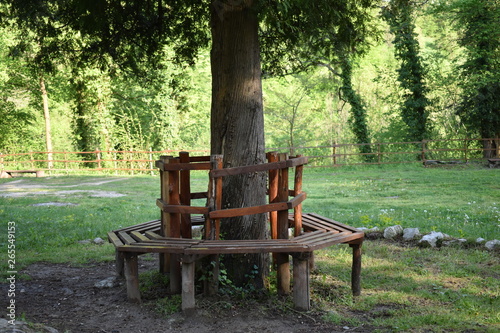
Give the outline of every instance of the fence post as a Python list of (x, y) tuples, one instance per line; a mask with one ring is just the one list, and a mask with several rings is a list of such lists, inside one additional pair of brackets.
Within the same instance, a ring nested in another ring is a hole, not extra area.
[(336, 148), (337, 143), (338, 142), (334, 141), (332, 149), (333, 165), (334, 166), (336, 166), (337, 163), (336, 158), (336, 150), (337, 146)]
[(118, 170), (117, 157), (117, 153), (115, 150), (113, 154), (114, 158), (114, 163), (115, 175), (118, 175)]
[(97, 170), (99, 170), (101, 169), (101, 157), (100, 153), (96, 148), (95, 152), (96, 154)]
[(153, 165), (153, 158), (152, 149), (150, 146), (149, 150), (150, 150), (149, 157), (149, 161), (150, 171), (151, 169), (150, 174), (152, 176), (154, 176)]
[(380, 166), (381, 162), (381, 146), (379, 142), (377, 144), (377, 157), (378, 163)]
[(468, 141), (467, 136), (464, 141), (464, 153), (465, 163), (468, 163)]
[(33, 153), (34, 152), (30, 151), (30, 155), (31, 167), (33, 169), (35, 169), (34, 162)]
[(421, 145), (422, 145), (421, 150), (421, 157), (422, 161), (424, 164), (425, 166), (425, 156), (426, 144), (426, 140), (422, 140)]

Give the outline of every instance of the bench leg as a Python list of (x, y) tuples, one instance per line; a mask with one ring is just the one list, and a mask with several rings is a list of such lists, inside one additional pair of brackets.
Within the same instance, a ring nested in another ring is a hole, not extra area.
[(181, 293), (181, 266), (177, 255), (171, 253), (170, 258), (170, 292), (174, 294), (178, 294)]
[(115, 250), (115, 262), (116, 274), (121, 277), (124, 277), (124, 254), (121, 252), (117, 250)]
[(301, 253), (293, 256), (293, 296), (294, 306), (296, 310), (301, 311), (308, 311), (310, 308), (310, 278), (309, 263), (310, 253)]
[(359, 296), (361, 293), (361, 259), (362, 253), (361, 249), (362, 243), (357, 244), (349, 244), (353, 249), (352, 273), (351, 279), (351, 283), (353, 296)]
[(284, 253), (276, 253), (277, 276), (277, 286), (279, 295), (286, 295), (290, 294), (290, 266), (288, 254)]
[(138, 265), (138, 253), (131, 253), (127, 252), (124, 256), (125, 256), (125, 274), (128, 300), (132, 302), (136, 302), (141, 303), (141, 298), (139, 288)]
[(183, 262), (182, 265), (182, 310), (186, 315), (190, 315), (194, 313), (195, 309), (195, 262)]

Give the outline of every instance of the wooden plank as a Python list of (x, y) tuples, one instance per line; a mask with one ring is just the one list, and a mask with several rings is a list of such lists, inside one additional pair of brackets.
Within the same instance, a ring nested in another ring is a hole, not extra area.
[(309, 247), (303, 245), (297, 244), (293, 244), (289, 243), (285, 245), (287, 246), (276, 244), (269, 244), (265, 246), (258, 247), (250, 246), (225, 246), (221, 247), (217, 246), (204, 246), (207, 244), (202, 244), (190, 247), (185, 249), (185, 254), (228, 254), (261, 253), (281, 253), (285, 254), (295, 252), (306, 252), (310, 251)]
[(191, 206), (171, 204), (167, 204), (167, 203), (160, 199), (156, 199), (156, 205), (165, 212), (167, 213), (192, 214), (208, 214), (209, 210), (208, 207)]
[[(306, 199), (307, 195), (305, 192), (303, 192), (299, 194), (292, 199), (287, 202), (287, 205), (288, 209), (292, 209), (296, 208)], [(301, 214), (297, 215), (301, 218)], [(295, 216), (294, 214), (294, 218), (295, 220)]]
[(327, 232), (324, 230), (315, 230), (317, 231), (309, 232), (305, 233), (290, 240), (291, 241), (304, 243), (303, 242), (316, 239)]
[(114, 232), (108, 232), (108, 240), (116, 247), (118, 247), (124, 245), (124, 244)]
[(120, 238), (124, 243), (124, 244), (129, 245), (137, 242), (127, 233), (125, 232), (119, 232), (118, 235)]
[(307, 163), (308, 159), (305, 157), (300, 157), (298, 158), (289, 159), (277, 162), (270, 163), (266, 163), (254, 165), (229, 168), (222, 169), (218, 170), (211, 170), (209, 174), (213, 177), (220, 177), (236, 175), (247, 173), (259, 172), (268, 171), (274, 169), (283, 169), (288, 168)]
[[(303, 196), (305, 197), (294, 207), (294, 215), (293, 213), (294, 219), (294, 236), (299, 236), (302, 232), (302, 205), (300, 204), (307, 197)], [(302, 193), (302, 183), (303, 169), (303, 165), (299, 165), (295, 167), (294, 188), (294, 196), (300, 196), (306, 193)], [(302, 157), (299, 154), (298, 157)]]
[(192, 193), (191, 194), (191, 199), (203, 199), (208, 198), (208, 193), (206, 192), (194, 192)]
[(117, 249), (124, 253), (131, 253), (129, 252), (138, 253), (153, 253), (176, 254), (184, 254), (186, 247), (172, 246), (161, 245), (145, 244), (141, 244), (134, 245), (125, 245)]
[(309, 214), (303, 214), (303, 218), (302, 221), (304, 226), (317, 230), (322, 229), (328, 231), (334, 231), (339, 232), (348, 231), (353, 232), (353, 229), (349, 229), (345, 228), (340, 224), (336, 224), (333, 220), (328, 221), (324, 217), (317, 215), (318, 216), (313, 216)]
[(347, 230), (354, 232), (360, 232), (356, 228), (346, 225), (334, 220), (328, 218), (317, 214), (315, 213), (310, 213), (306, 214), (303, 214), (303, 217), (308, 216), (308, 217), (312, 217), (323, 220), (324, 221), (330, 224), (336, 228), (340, 228), (336, 230), (338, 230), (342, 229)]
[(293, 256), (293, 294), (294, 306), (296, 310), (301, 311), (309, 311), (310, 307), (310, 274), (309, 269), (308, 254), (304, 253), (302, 256)]
[(156, 161), (156, 167), (162, 171), (171, 171), (192, 170), (210, 170), (210, 163), (205, 163), (204, 162), (198, 163), (179, 163), (173, 164), (167, 163), (163, 163), (160, 161)]
[(351, 277), (351, 284), (353, 296), (360, 296), (361, 292), (361, 255), (362, 257), (361, 248), (361, 244), (352, 244), (349, 246), (353, 248), (352, 270)]
[(255, 214), (266, 213), (274, 211), (283, 211), (288, 210), (288, 206), (287, 202), (277, 202), (279, 203), (274, 203), (258, 206), (245, 207), (241, 208), (237, 208), (218, 210), (213, 211), (209, 212), (209, 217), (213, 219), (218, 219), (232, 217), (247, 215), (251, 215)]
[[(173, 156), (160, 156), (160, 161), (157, 161), (157, 166), (160, 170), (160, 190), (161, 198), (164, 202), (168, 202), (169, 198), (169, 175), (167, 171), (164, 171), (163, 166), (169, 163), (169, 160), (173, 158)], [(170, 214), (161, 210), (161, 216), (160, 235), (165, 236), (170, 235)], [(159, 259), (159, 268), (160, 272), (165, 274), (169, 272), (170, 264), (170, 256), (167, 254), (160, 254)]]
[(192, 315), (195, 309), (195, 263), (189, 262), (182, 262), (182, 293), (181, 300), (182, 298), (181, 308), (185, 315)]
[[(168, 173), (169, 183), (168, 192), (168, 198), (167, 202), (169, 206), (172, 205), (180, 205), (180, 199), (179, 176), (179, 170), (169, 170)], [(165, 236), (180, 238), (180, 214), (176, 212), (170, 212), (170, 233)], [(180, 164), (179, 158), (169, 159), (167, 166), (175, 165), (173, 166)], [(179, 273), (180, 275), (180, 268)]]
[(148, 238), (152, 239), (154, 239), (165, 238), (156, 232), (152, 231), (148, 231), (144, 233)]
[(130, 236), (138, 242), (142, 242), (149, 241), (149, 238), (144, 235), (141, 233), (137, 231), (132, 231), (134, 232), (129, 233)]
[[(181, 170), (180, 173), (180, 201), (181, 205), (187, 206), (191, 206), (191, 200), (190, 177), (190, 170)], [(184, 238), (192, 238), (192, 226), (191, 222), (190, 213), (181, 212), (181, 236)], [(189, 153), (187, 152), (179, 152), (180, 163), (190, 163)]]
[(125, 273), (127, 292), (128, 301), (140, 303), (141, 301), (141, 297), (139, 289), (138, 264), (138, 257), (137, 253), (125, 253)]
[(154, 220), (146, 222), (140, 224), (129, 226), (119, 229), (112, 231), (115, 232), (135, 230), (140, 230), (141, 228), (158, 225), (160, 224), (160, 220)]
[[(289, 255), (286, 253), (276, 253), (275, 256), (276, 260), (277, 280), (277, 290), (279, 295), (288, 295), (290, 292), (290, 280), (291, 282)], [(282, 203), (288, 201), (289, 186), (288, 184), (289, 170), (288, 167), (278, 170), (278, 184), (277, 201)], [(277, 237), (280, 239), (288, 239), (288, 210), (278, 211), (277, 218)], [(285, 162), (288, 160), (288, 154), (284, 153), (280, 153), (277, 160)]]
[(346, 233), (334, 234), (332, 234), (332, 237), (326, 238), (325, 239), (321, 241), (317, 241), (310, 243), (308, 243), (309, 248), (312, 250), (316, 250), (320, 249), (336, 244), (347, 243), (356, 239), (362, 238), (364, 234), (344, 232)]
[[(268, 188), (269, 203), (277, 203), (278, 183), (278, 169), (270, 169), (269, 172)], [(271, 234), (272, 239), (278, 239), (277, 228), (277, 211), (271, 211), (269, 215), (270, 226)], [(270, 163), (274, 163), (274, 162), (278, 161), (278, 152), (267, 152), (267, 158)]]
[(190, 162), (206, 162), (210, 161), (210, 156), (208, 155), (206, 156), (190, 156)]

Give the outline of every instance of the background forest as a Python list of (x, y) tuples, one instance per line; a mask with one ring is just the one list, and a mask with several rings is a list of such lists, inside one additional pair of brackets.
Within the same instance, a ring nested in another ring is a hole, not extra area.
[[(448, 138), (497, 138), (486, 143), (491, 149), (485, 157), (498, 156), (498, 140), (500, 136), (499, 5), (499, 0), (454, 0), (415, 3), (403, 0), (382, 1), (372, 9), (370, 38), (356, 51), (340, 51), (334, 56), (319, 55), (302, 60), (308, 62), (307, 71), (293, 69), (286, 73), (263, 72), (266, 147), (330, 146), (335, 143), (355, 143), (413, 141)], [(110, 58), (99, 62), (74, 57), (68, 50), (76, 50), (87, 42), (79, 33), (66, 29), (64, 37), (21, 26), (11, 17), (9, 5), (3, 4), (0, 9), (0, 152), (4, 154), (37, 151), (56, 151), (209, 149), (211, 85), (209, 48), (200, 53), (193, 65), (180, 65), (174, 58), (175, 45), (165, 48), (161, 63), (137, 65), (132, 69)]]

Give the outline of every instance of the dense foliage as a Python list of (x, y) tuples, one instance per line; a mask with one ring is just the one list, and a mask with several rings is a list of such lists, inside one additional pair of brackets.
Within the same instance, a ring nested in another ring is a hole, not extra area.
[[(349, 12), (369, 18), (369, 24), (351, 26), (351, 37), (365, 42), (343, 50), (332, 44), (341, 36), (349, 37), (349, 26), (331, 23), (332, 36), (303, 35), (312, 22), (295, 15), (295, 20), (265, 25), (287, 13), (309, 11), (311, 21), (327, 9), (322, 1), (307, 7), (307, 1), (263, 1), (263, 23), (261, 31), (264, 80), (266, 135), (267, 147), (319, 146), (342, 142), (396, 141), (467, 137), (498, 137), (500, 125), (499, 96), (499, 6), (496, 0), (462, 0), (442, 1), (416, 6), (411, 2), (399, 0), (386, 3), (387, 8), (407, 8), (397, 12), (372, 8), (357, 1), (336, 2), (331, 11)], [(0, 10), (0, 153), (46, 150), (42, 97), (39, 84), (40, 76), (44, 72), (52, 124), (52, 146), (55, 151), (191, 149), (209, 149), (210, 103), (210, 72), (207, 29), (208, 15), (205, 7), (186, 0), (187, 11), (181, 6), (163, 14), (164, 21), (154, 21), (157, 13), (156, 1), (130, 2), (129, 7), (120, 7), (117, 1), (115, 11), (101, 11), (98, 6), (90, 5), (79, 8), (79, 12), (71, 12), (64, 2), (57, 2), (72, 23), (54, 20), (45, 2), (10, 1), (13, 6), (2, 4)], [(76, 25), (90, 26), (74, 18), (81, 15), (96, 28), (128, 14), (129, 21), (123, 23), (127, 31), (144, 21), (161, 28), (122, 38), (123, 29), (116, 27), (98, 39), (90, 29), (75, 33)], [(24, 24), (15, 24), (11, 16), (24, 14)], [(403, 35), (395, 28), (404, 24), (408, 31)], [(289, 34), (297, 36), (286, 43), (282, 37)], [(133, 44), (150, 45), (150, 48), (131, 48)], [(28, 25), (36, 21), (53, 23), (35, 25)], [(189, 68), (181, 64), (181, 60), (188, 60)], [(158, 34), (178, 37), (161, 38)], [(339, 22), (347, 18), (338, 16)]]

